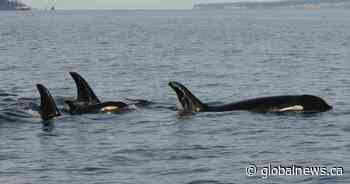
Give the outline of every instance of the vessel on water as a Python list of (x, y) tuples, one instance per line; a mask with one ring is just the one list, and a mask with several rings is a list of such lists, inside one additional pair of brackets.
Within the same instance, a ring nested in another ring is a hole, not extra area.
[(26, 11), (31, 10), (31, 8), (25, 4), (19, 1), (15, 0), (0, 0), (0, 10), (9, 10)]

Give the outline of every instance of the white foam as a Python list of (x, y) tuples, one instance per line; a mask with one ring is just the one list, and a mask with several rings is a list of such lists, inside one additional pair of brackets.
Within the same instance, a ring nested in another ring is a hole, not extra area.
[(29, 110), (28, 108), (27, 113), (35, 117), (40, 117), (40, 115), (38, 111), (30, 109)]

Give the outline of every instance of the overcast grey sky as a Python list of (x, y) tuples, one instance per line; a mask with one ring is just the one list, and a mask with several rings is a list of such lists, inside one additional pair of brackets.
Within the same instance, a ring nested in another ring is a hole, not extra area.
[(233, 2), (248, 1), (261, 1), (259, 2), (264, 1), (282, 1), (280, 0), (193, 0), (194, 3), (207, 3), (211, 2), (209, 3), (214, 2)]
[(58, 9), (188, 9), (192, 8), (192, 0), (20, 0), (33, 8), (47, 8), (54, 5)]
[(198, 3), (214, 2), (232, 2), (247, 1), (279, 1), (277, 0), (193, 0), (193, 2)]
[[(241, 0), (20, 0), (28, 5), (34, 8), (47, 8), (53, 6), (59, 9), (190, 9), (194, 3), (222, 2), (232, 2), (243, 1)], [(252, 1), (272, 1), (270, 0), (249, 0)], [(250, 1), (246, 0), (244, 1)]]

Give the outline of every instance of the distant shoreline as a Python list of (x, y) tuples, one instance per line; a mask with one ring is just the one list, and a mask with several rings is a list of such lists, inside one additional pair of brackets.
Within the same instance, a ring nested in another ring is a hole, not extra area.
[(31, 10), (31, 7), (30, 7), (23, 3), (19, 1), (0, 0), (0, 11), (27, 11)]
[(247, 1), (243, 2), (225, 3), (203, 3), (195, 4), (193, 5), (193, 9), (198, 10), (209, 10), (230, 9), (255, 9), (276, 8), (320, 8), (321, 6), (328, 7), (339, 7), (341, 6), (350, 7), (350, 1), (348, 0), (283, 0), (285, 1), (280, 0), (280, 1), (257, 2)]
[(30, 11), (33, 9), (29, 8), (18, 8), (14, 9), (0, 9), (0, 11)]

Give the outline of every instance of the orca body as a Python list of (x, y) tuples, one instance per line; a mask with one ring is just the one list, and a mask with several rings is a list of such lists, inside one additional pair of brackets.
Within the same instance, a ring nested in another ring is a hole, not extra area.
[(240, 101), (219, 106), (211, 106), (202, 102), (189, 91), (186, 87), (179, 83), (174, 81), (169, 83), (169, 85), (176, 93), (181, 106), (181, 111), (185, 113), (206, 112), (214, 112), (235, 111), (242, 110), (256, 112), (322, 112), (327, 111), (332, 109), (332, 106), (328, 105), (322, 98), (312, 95), (297, 95), (275, 96), (257, 98)]
[(89, 105), (86, 105), (70, 107), (70, 108), (69, 112), (72, 114), (78, 114), (97, 113), (106, 113), (119, 112), (127, 110), (128, 106), (128, 105), (122, 102), (105, 102), (101, 103)]
[(53, 119), (53, 118), (61, 115), (60, 111), (58, 109), (54, 99), (53, 98), (49, 91), (45, 86), (41, 84), (37, 84), (37, 88), (40, 94), (40, 97), (41, 101), (39, 109), (39, 113), (44, 121), (47, 121)]
[(115, 102), (111, 101), (107, 102), (101, 102), (95, 94), (93, 90), (82, 76), (75, 72), (70, 72), (71, 77), (74, 79), (77, 89), (77, 98), (74, 100), (66, 100), (65, 103), (68, 104), (69, 108), (69, 112), (72, 114), (96, 113), (103, 112), (119, 112), (124, 111), (128, 109), (128, 105), (126, 103), (117, 101)]

